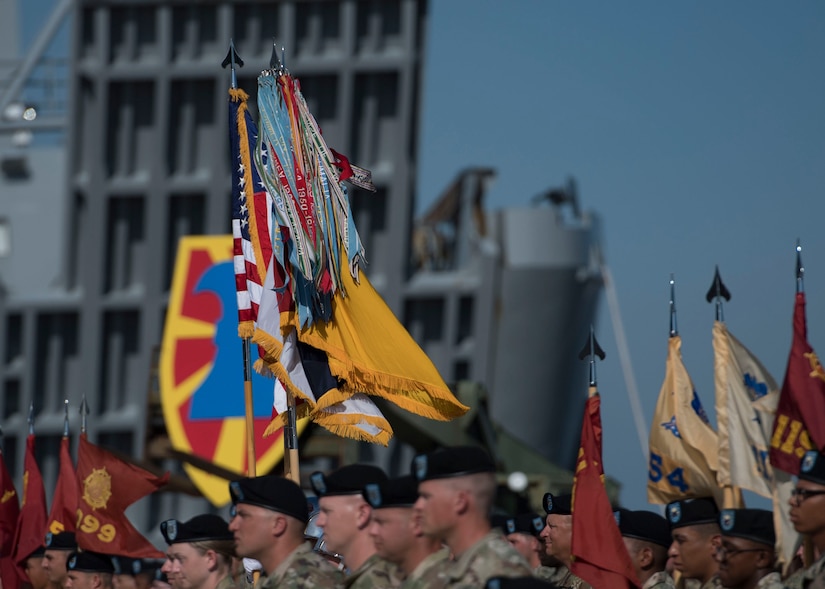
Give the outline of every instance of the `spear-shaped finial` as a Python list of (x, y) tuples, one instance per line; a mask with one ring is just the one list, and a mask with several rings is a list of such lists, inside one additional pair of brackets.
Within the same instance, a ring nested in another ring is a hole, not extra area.
[(804, 292), (804, 267), (801, 260), (801, 252), (802, 248), (799, 239), (797, 239), (796, 244), (796, 292), (800, 293)]
[(230, 39), (230, 45), (226, 56), (221, 65), (225, 69), (229, 64), (231, 71), (231, 88), (236, 89), (238, 86), (237, 81), (236, 66), (239, 68), (244, 66), (244, 63), (238, 54), (235, 48), (233, 39)]
[[(272, 49), (269, 64), (272, 71), (277, 74), (281, 74), (284, 70), (284, 65), (281, 59), (278, 54), (278, 49), (277, 44), (274, 38), (273, 39)], [(282, 54), (283, 52), (283, 46), (282, 48)]]
[(64, 422), (63, 437), (69, 437), (69, 403), (68, 399), (64, 399)]
[(715, 273), (712, 284), (706, 295), (706, 299), (708, 303), (712, 302), (715, 298), (716, 308), (716, 321), (724, 321), (723, 307), (722, 298), (730, 302), (731, 297), (730, 293), (722, 281), (719, 271), (718, 265), (716, 265)]
[(669, 303), (670, 313), (670, 337), (678, 336), (677, 315), (675, 301), (675, 282), (674, 275), (670, 274), (670, 299)]
[(586, 342), (579, 355), (579, 359), (583, 360), (590, 357), (590, 372), (589, 383), (590, 387), (596, 387), (597, 383), (596, 372), (596, 356), (602, 360), (605, 360), (605, 353), (598, 343), (595, 337), (593, 325), (591, 323), (588, 341)]
[(86, 400), (85, 393), (82, 398), (79, 410), (79, 413), (81, 417), (81, 434), (86, 434), (87, 417), (89, 414), (89, 407)]
[(28, 421), (28, 431), (29, 435), (34, 435), (34, 407), (32, 401), (30, 404), (27, 421)]

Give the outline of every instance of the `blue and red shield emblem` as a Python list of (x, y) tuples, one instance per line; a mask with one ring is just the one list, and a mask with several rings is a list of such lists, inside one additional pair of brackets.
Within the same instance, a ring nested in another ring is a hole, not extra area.
[[(160, 381), (161, 399), (166, 426), (172, 445), (175, 449), (190, 453), (240, 475), (247, 474), (247, 461), (242, 346), (242, 341), (237, 334), (238, 321), (232, 253), (232, 236), (183, 237), (180, 241), (165, 325), (160, 358)], [(274, 380), (265, 378), (253, 372), (254, 424), (257, 474), (268, 473), (284, 456), (282, 431), (264, 439), (263, 434), (272, 418)], [(195, 485), (214, 506), (221, 506), (230, 501), (228, 481), (187, 464), (185, 470)], [(299, 433), (306, 425), (305, 420), (298, 423)], [(257, 357), (253, 346), (253, 358)]]

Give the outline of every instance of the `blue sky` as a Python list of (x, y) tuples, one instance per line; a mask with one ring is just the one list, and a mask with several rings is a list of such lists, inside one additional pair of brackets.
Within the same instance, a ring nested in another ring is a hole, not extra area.
[[(431, 4), (419, 166), (419, 210), (433, 200), (461, 168), (477, 165), (496, 167), (499, 176), (488, 195), (489, 207), (526, 206), (531, 196), (575, 176), (582, 206), (602, 216), (606, 257), (615, 281), (636, 378), (648, 427), (664, 375), (668, 333), (669, 275), (674, 272), (683, 359), (708, 412), (713, 416), (712, 306), (703, 300), (717, 263), (733, 298), (724, 308), (728, 328), (758, 356), (781, 384), (789, 351), (794, 287), (794, 243), (801, 238), (806, 272), (809, 337), (815, 349), (825, 350), (825, 111), (825, 4), (818, 2), (560, 2), (544, 0), (436, 0)], [(608, 357), (598, 368), (604, 425), (606, 472), (623, 483), (622, 502), (632, 508), (646, 508), (646, 463), (639, 448), (607, 307), (602, 303), (596, 333)]]

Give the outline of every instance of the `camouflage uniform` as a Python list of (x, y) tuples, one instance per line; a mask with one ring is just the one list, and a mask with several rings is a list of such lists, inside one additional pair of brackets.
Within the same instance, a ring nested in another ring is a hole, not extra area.
[(561, 589), (593, 589), (590, 585), (575, 575), (565, 566), (561, 566), (557, 570), (555, 577), (549, 581), (551, 582)]
[(554, 567), (549, 567), (542, 565), (540, 565), (533, 570), (533, 576), (540, 579), (550, 581), (550, 583), (554, 579), (558, 569)]
[(675, 584), (671, 576), (666, 571), (660, 571), (655, 573), (643, 584), (642, 589), (675, 589)]
[(701, 585), (700, 589), (722, 589), (721, 581), (720, 581), (718, 576), (714, 574), (705, 584)]
[(781, 575), (777, 572), (772, 572), (765, 576), (760, 579), (757, 585), (756, 589), (782, 589), (784, 586), (781, 579)]
[(447, 569), (452, 563), (449, 557), (449, 551), (446, 547), (424, 558), (402, 584), (400, 589), (434, 589), (444, 587), (446, 582), (444, 574)]
[(337, 570), (321, 555), (313, 551), (306, 543), (302, 543), (269, 575), (261, 578), (256, 586), (262, 589), (288, 588), (293, 589), (336, 589), (343, 581), (343, 574)]
[(785, 581), (784, 586), (788, 589), (821, 589), (825, 588), (825, 553), (814, 564), (806, 569), (798, 571)]
[(237, 589), (238, 586), (230, 575), (227, 575), (217, 584), (216, 589)]
[(474, 588), (483, 587), (488, 579), (495, 576), (511, 577), (530, 576), (532, 571), (522, 556), (507, 541), (499, 531), (494, 531), (489, 533), (463, 553), (445, 572), (445, 586), (453, 589), (470, 587)]
[(377, 555), (373, 553), (356, 571), (352, 571), (346, 578), (343, 585), (344, 589), (389, 589), (399, 587), (403, 579), (403, 572), (394, 564), (381, 558)]

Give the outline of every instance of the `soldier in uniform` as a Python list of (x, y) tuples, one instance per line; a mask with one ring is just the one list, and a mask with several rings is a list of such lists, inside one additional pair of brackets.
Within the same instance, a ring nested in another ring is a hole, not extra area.
[(67, 571), (66, 564), (69, 554), (78, 549), (74, 532), (62, 532), (55, 534), (48, 532), (45, 538), (45, 548), (42, 560), (42, 566), (46, 573), (49, 581), (53, 589), (63, 589), (65, 584)]
[(334, 589), (344, 580), (340, 572), (318, 553), (312, 551), (304, 537), (304, 533), (309, 517), (308, 503), (301, 488), (292, 481), (278, 476), (262, 476), (253, 478), (244, 478), (229, 484), (233, 507), (233, 516), (228, 527), (234, 534), (236, 551), (239, 556), (255, 559), (262, 565), (265, 576), (259, 582), (259, 589), (285, 588), (290, 589)]
[(25, 559), (23, 564), (25, 572), (33, 589), (48, 589), (50, 583), (47, 572), (43, 566), (43, 557), (45, 552), (45, 548), (41, 546), (36, 549)]
[(111, 556), (85, 550), (81, 552), (73, 552), (67, 555), (67, 574), (65, 589), (113, 589), (112, 581), (114, 569)]
[(160, 530), (168, 546), (166, 553), (167, 559), (162, 568), (175, 589), (235, 589), (230, 575), (232, 562), (234, 555), (234, 542), (226, 521), (216, 515), (204, 514), (196, 516), (185, 522), (172, 519), (160, 523)]
[(547, 580), (560, 587), (567, 589), (590, 589), (589, 585), (577, 576), (573, 575), (569, 568), (572, 561), (571, 545), (572, 541), (572, 495), (568, 494), (554, 496), (550, 493), (546, 493), (543, 500), (544, 507), (546, 514), (546, 524), (540, 535), (544, 541), (547, 555), (556, 558), (561, 564), (553, 577)]
[(507, 518), (504, 523), (504, 532), (508, 541), (525, 559), (535, 575), (543, 574), (540, 554), (545, 550), (539, 536), (545, 525), (544, 518), (535, 513), (526, 513)]
[(719, 524), (722, 531), (721, 542), (715, 557), (719, 563), (719, 579), (723, 587), (734, 589), (781, 589), (782, 585), (780, 574), (775, 570), (775, 535), (772, 511), (758, 509), (726, 509), (720, 513)]
[(718, 563), (715, 558), (716, 551), (720, 545), (721, 537), (718, 521), (719, 512), (713, 498), (699, 498), (690, 500), (680, 500), (669, 503), (666, 509), (666, 514), (671, 530), (672, 542), (667, 555), (672, 558), (674, 568), (682, 574), (686, 580), (697, 580), (701, 589), (710, 589), (720, 587), (718, 576)]
[(414, 508), (422, 514), (422, 528), (425, 534), (447, 544), (455, 561), (445, 572), (445, 587), (481, 587), (492, 576), (522, 576), (531, 574), (530, 567), (500, 533), (490, 530), (490, 516), (496, 493), (495, 464), (482, 448), (466, 446), (441, 449), (425, 455), (417, 455), (413, 462), (413, 473), (419, 483), (418, 490), (419, 496)]
[(373, 509), (369, 532), (373, 539), (378, 556), (393, 563), (399, 567), (405, 576), (402, 586), (406, 589), (417, 587), (438, 587), (440, 575), (450, 563), (449, 552), (438, 540), (423, 534), (420, 513), (414, 512), (413, 505), (418, 497), (416, 479), (410, 475), (367, 485), (364, 491), (364, 497)]
[(116, 556), (112, 558), (114, 569), (113, 585), (114, 589), (149, 589), (154, 578), (155, 574), (162, 564), (151, 559), (136, 559), (120, 556)]
[(802, 458), (796, 487), (793, 491), (790, 501), (790, 519), (798, 533), (808, 535), (819, 555), (819, 559), (805, 569), (798, 571), (784, 582), (787, 589), (820, 589), (825, 587), (825, 454), (808, 450)]
[(375, 545), (369, 531), (373, 510), (362, 494), (366, 485), (385, 482), (388, 478), (381, 469), (372, 465), (355, 464), (342, 467), (328, 475), (318, 471), (311, 475), (310, 482), (319, 500), (320, 514), (316, 523), (323, 531), (326, 550), (342, 555), (346, 571), (345, 587), (360, 589), (376, 587), (386, 588), (399, 587), (404, 576), (398, 567), (377, 555)]
[(648, 511), (633, 511), (625, 509), (619, 509), (614, 514), (625, 545), (631, 558), (637, 578), (642, 584), (641, 589), (673, 589), (675, 585), (672, 578), (665, 570), (668, 558), (667, 554), (671, 541), (670, 527), (666, 519), (658, 514)]

